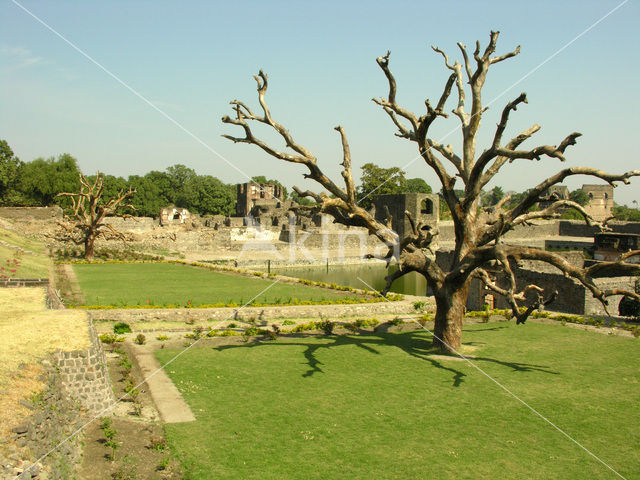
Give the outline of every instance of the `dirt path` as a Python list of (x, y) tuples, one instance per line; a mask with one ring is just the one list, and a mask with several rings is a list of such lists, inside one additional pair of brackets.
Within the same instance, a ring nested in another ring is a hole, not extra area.
[(131, 350), (134, 354), (142, 375), (142, 378), (146, 379), (148, 390), (153, 400), (163, 422), (168, 423), (178, 423), (195, 421), (195, 417), (177, 389), (157, 360), (151, 347), (145, 346), (134, 345)]
[(65, 298), (74, 303), (81, 304), (85, 304), (85, 298), (80, 288), (78, 280), (71, 264), (58, 264), (54, 266), (54, 270), (57, 275), (56, 287), (60, 289), (61, 295)]

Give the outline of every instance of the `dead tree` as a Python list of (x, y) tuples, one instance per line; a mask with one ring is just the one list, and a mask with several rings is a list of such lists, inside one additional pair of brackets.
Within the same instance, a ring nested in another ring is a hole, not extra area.
[[(442, 186), (443, 197), (451, 212), (455, 231), (455, 246), (451, 261), (446, 267), (439, 266), (429, 251), (429, 238), (413, 223), (413, 234), (402, 240), (357, 204), (351, 168), (351, 156), (344, 129), (340, 126), (336, 127), (341, 139), (343, 151), (342, 172), (345, 187), (339, 186), (322, 172), (314, 155), (295, 140), (286, 128), (274, 120), (265, 100), (268, 84), (267, 75), (261, 71), (256, 77), (260, 111), (256, 113), (240, 100), (231, 101), (234, 115), (222, 117), (222, 122), (242, 127), (245, 137), (222, 135), (233, 142), (254, 144), (277, 159), (306, 166), (309, 172), (303, 176), (317, 182), (333, 196), (295, 189), (299, 195), (312, 197), (321, 206), (321, 210), (334, 216), (338, 223), (363, 227), (390, 247), (385, 259), (396, 257), (400, 269), (387, 277), (386, 293), (394, 280), (411, 271), (417, 272), (425, 277), (434, 295), (437, 308), (434, 331), (434, 345), (449, 352), (458, 349), (461, 343), (462, 323), (471, 278), (479, 278), (492, 290), (506, 297), (518, 323), (524, 322), (533, 309), (552, 300), (553, 294), (531, 284), (518, 291), (511, 261), (536, 260), (550, 264), (581, 283), (606, 306), (608, 297), (622, 292), (599, 289), (592, 274), (614, 268), (639, 269), (624, 260), (630, 255), (586, 269), (574, 267), (559, 254), (534, 248), (506, 245), (501, 237), (518, 225), (527, 225), (531, 220), (557, 218), (565, 208), (576, 209), (590, 225), (600, 225), (578, 203), (562, 199), (540, 211), (531, 210), (548, 188), (571, 176), (584, 175), (599, 178), (614, 186), (618, 183), (628, 184), (631, 177), (640, 176), (640, 169), (614, 175), (595, 168), (577, 167), (566, 168), (535, 186), (514, 208), (507, 210), (504, 201), (488, 209), (478, 210), (483, 189), (506, 164), (549, 157), (565, 162), (565, 150), (576, 143), (579, 133), (571, 133), (556, 146), (546, 145), (525, 149), (520, 146), (541, 128), (537, 123), (505, 142), (503, 138), (511, 113), (528, 101), (524, 92), (504, 107), (491, 144), (478, 155), (476, 148), (476, 140), (482, 117), (487, 108), (483, 106), (481, 93), (490, 67), (517, 55), (521, 47), (502, 55), (494, 55), (499, 32), (491, 32), (489, 42), (483, 52), (478, 41), (471, 56), (463, 43), (457, 43), (463, 62), (454, 62), (439, 48), (432, 49), (443, 57), (445, 66), (451, 73), (435, 106), (429, 100), (425, 101), (426, 112), (418, 116), (396, 102), (396, 80), (389, 67), (390, 52), (376, 60), (388, 80), (388, 97), (372, 99), (390, 118), (397, 129), (396, 136), (415, 143), (422, 159), (436, 174)], [(457, 100), (453, 113), (461, 125), (462, 153), (455, 153), (451, 147), (440, 143), (428, 135), (431, 124), (440, 117), (449, 117), (444, 108), (453, 90)], [(256, 136), (252, 130), (252, 121), (274, 129), (286, 143), (287, 151), (280, 151)], [(460, 199), (453, 191), (457, 181), (462, 183), (464, 194)], [(497, 272), (506, 278), (506, 288), (494, 280)], [(624, 292), (628, 296), (639, 298), (635, 292)]]
[(119, 239), (126, 241), (124, 234), (115, 230), (112, 226), (104, 221), (106, 216), (115, 216), (128, 219), (132, 216), (121, 211), (126, 208), (135, 209), (131, 204), (124, 202), (136, 192), (131, 186), (127, 191), (122, 190), (114, 197), (104, 202), (103, 197), (104, 177), (98, 174), (92, 184), (81, 172), (79, 175), (80, 191), (76, 193), (65, 192), (56, 195), (60, 197), (70, 197), (72, 204), (72, 213), (64, 218), (59, 224), (60, 229), (55, 238), (60, 241), (72, 242), (77, 245), (84, 245), (84, 258), (91, 260), (94, 255), (94, 242), (100, 237), (112, 239)]

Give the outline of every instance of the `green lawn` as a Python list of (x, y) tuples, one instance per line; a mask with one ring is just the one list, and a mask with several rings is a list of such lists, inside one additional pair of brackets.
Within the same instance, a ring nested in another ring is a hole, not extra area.
[[(214, 348), (191, 348), (166, 368), (197, 417), (197, 422), (165, 425), (169, 442), (184, 467), (187, 479), (375, 479), (547, 479), (607, 479), (620, 478), (466, 362), (429, 355), (429, 335), (423, 332), (315, 338), (283, 338), (273, 342)], [(541, 413), (626, 478), (640, 479), (640, 346), (637, 339), (614, 337), (565, 327), (528, 322), (524, 327), (509, 323), (476, 324), (465, 328), (464, 344), (474, 347), (477, 365)], [(156, 354), (162, 363), (172, 358), (178, 351), (160, 350)]]
[(115, 305), (119, 306), (134, 305), (186, 305), (189, 301), (194, 306), (221, 303), (236, 303), (241, 305), (259, 295), (254, 301), (260, 303), (273, 303), (288, 302), (293, 299), (318, 301), (342, 299), (355, 296), (340, 292), (294, 284), (278, 283), (272, 286), (264, 294), (260, 293), (275, 282), (274, 280), (248, 277), (230, 273), (217, 272), (207, 269), (178, 264), (162, 263), (133, 263), (129, 264), (106, 263), (102, 264), (74, 264), (73, 268), (88, 305)]

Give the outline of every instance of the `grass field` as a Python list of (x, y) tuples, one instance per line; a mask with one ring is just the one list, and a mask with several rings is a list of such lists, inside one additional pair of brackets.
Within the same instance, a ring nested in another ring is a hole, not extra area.
[[(170, 446), (180, 459), (188, 479), (318, 479), (337, 478), (360, 479), (529, 479), (533, 478), (610, 479), (619, 477), (463, 360), (431, 355), (428, 333), (422, 331), (396, 334), (309, 338), (279, 338), (276, 342), (190, 349), (166, 368), (196, 415), (197, 422), (166, 425)], [(609, 336), (570, 328), (529, 322), (526, 326), (503, 323), (476, 324), (464, 328), (465, 347), (474, 363), (628, 479), (640, 479), (640, 346), (637, 339)], [(171, 359), (178, 351), (160, 350), (156, 353), (161, 362)]]
[(241, 305), (257, 296), (255, 303), (275, 303), (288, 302), (293, 299), (318, 301), (343, 299), (355, 296), (339, 292), (293, 284), (277, 283), (261, 294), (268, 286), (275, 284), (273, 280), (247, 277), (235, 274), (217, 272), (206, 269), (179, 264), (157, 263), (108, 264), (75, 264), (73, 268), (88, 305), (116, 305), (120, 306), (133, 305), (178, 305), (185, 306), (189, 302), (193, 306), (221, 303), (235, 303)]
[[(50, 261), (46, 254), (46, 249), (43, 243), (34, 240), (28, 239), (8, 230), (0, 228), (0, 267), (0, 276), (4, 275), (10, 278), (41, 278), (48, 277)], [(17, 249), (21, 249), (32, 253), (21, 252)]]

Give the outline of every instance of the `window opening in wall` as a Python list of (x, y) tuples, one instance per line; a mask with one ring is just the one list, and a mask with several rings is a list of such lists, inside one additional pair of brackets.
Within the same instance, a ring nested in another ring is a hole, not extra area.
[(421, 203), (421, 214), (425, 215), (429, 215), (433, 214), (433, 205), (432, 201), (428, 199), (424, 199)]

